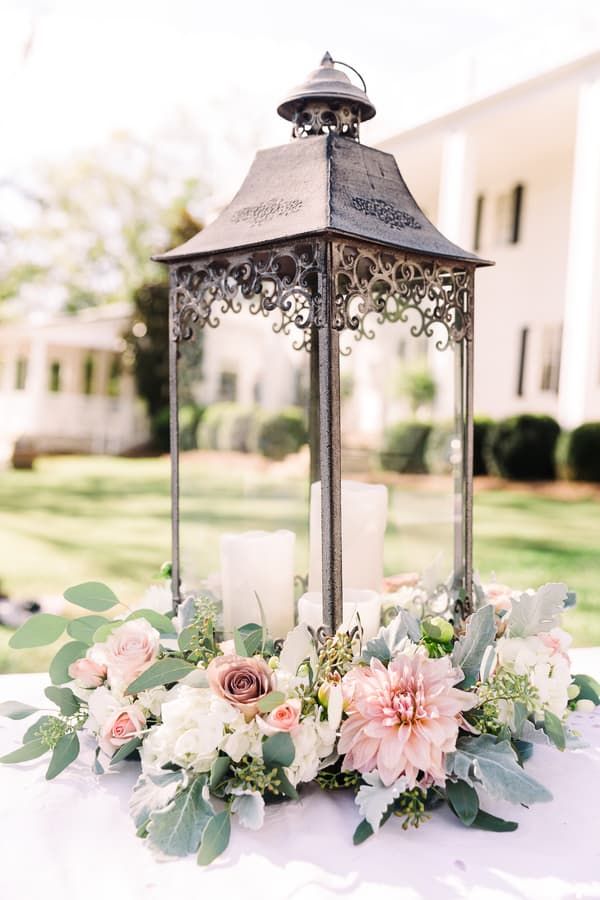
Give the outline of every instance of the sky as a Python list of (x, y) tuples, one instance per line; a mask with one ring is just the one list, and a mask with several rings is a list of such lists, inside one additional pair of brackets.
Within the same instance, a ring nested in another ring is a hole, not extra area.
[(66, 159), (81, 150), (101, 147), (113, 132), (126, 131), (141, 140), (160, 142), (165, 134), (189, 135), (191, 162), (211, 168), (205, 175), (218, 191), (232, 192), (257, 148), (287, 141), (290, 127), (276, 117), (275, 108), (290, 87), (303, 80), (326, 50), (361, 70), (379, 115), (362, 130), (363, 139), (370, 143), (540, 71), (600, 47), (600, 0), (339, 0), (217, 0), (101, 0), (0, 0), (0, 75), (3, 127), (0, 142), (0, 184), (19, 177), (43, 161)]

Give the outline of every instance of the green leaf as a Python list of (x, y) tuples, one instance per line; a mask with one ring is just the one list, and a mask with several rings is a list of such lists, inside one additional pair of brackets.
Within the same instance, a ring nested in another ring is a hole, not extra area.
[(277, 774), (277, 778), (279, 781), (279, 791), (290, 799), (296, 801), (300, 798), (296, 789), (289, 780), (281, 767), (278, 767)]
[(178, 681), (195, 670), (196, 666), (183, 660), (171, 657), (165, 657), (156, 662), (146, 670), (128, 686), (126, 693), (130, 694), (144, 691), (157, 686), (174, 683)]
[(95, 775), (103, 775), (105, 770), (99, 761), (100, 747), (98, 746), (95, 751), (94, 757), (94, 761), (92, 769)]
[(69, 588), (64, 592), (64, 596), (67, 601), (93, 612), (103, 612), (108, 610), (119, 604), (118, 599), (111, 589), (102, 583), (96, 582), (86, 582)]
[(41, 728), (51, 721), (58, 722), (62, 721), (55, 716), (47, 715), (43, 715), (27, 729), (22, 739), (23, 743), (29, 743), (40, 738), (39, 732)]
[(231, 827), (230, 814), (228, 810), (224, 810), (211, 818), (206, 825), (202, 835), (201, 845), (197, 858), (198, 865), (208, 865), (215, 859), (222, 854), (229, 844)]
[(111, 767), (131, 755), (142, 743), (142, 739), (136, 736), (120, 747), (116, 751), (111, 758), (110, 763)]
[(118, 628), (123, 624), (123, 620), (117, 619), (115, 620), (109, 620), (106, 624), (99, 626), (93, 635), (92, 643), (104, 643), (114, 630)]
[(53, 684), (62, 684), (72, 680), (68, 672), (68, 668), (72, 663), (86, 655), (88, 649), (88, 645), (82, 642), (73, 641), (62, 646), (54, 657), (50, 664), (49, 671), (50, 678)]
[(198, 630), (196, 626), (189, 626), (182, 630), (178, 636), (178, 646), (181, 651), (186, 652), (192, 648), (192, 643), (194, 638), (197, 634)]
[(138, 778), (130, 798), (129, 807), (136, 829), (145, 828), (153, 812), (167, 807), (183, 782), (185, 776), (183, 770), (155, 773), (144, 773)]
[(484, 811), (480, 810), (474, 820), (471, 827), (477, 828), (488, 831), (497, 832), (514, 832), (518, 827), (518, 823), (500, 818)]
[(543, 584), (534, 595), (524, 593), (512, 600), (511, 611), (508, 618), (508, 636), (513, 637), (525, 637), (548, 631), (559, 624), (560, 616), (563, 611), (567, 593), (567, 585), (560, 583)]
[(526, 774), (519, 764), (515, 751), (507, 740), (497, 742), (492, 735), (484, 734), (479, 736), (459, 737), (456, 750), (446, 756), (446, 770), (474, 787), (479, 783), (493, 799), (503, 799), (516, 804), (528, 804), (552, 800), (552, 794), (537, 781)]
[(395, 618), (386, 626), (381, 628), (376, 637), (370, 640), (363, 651), (361, 659), (368, 663), (373, 658), (378, 658), (385, 666), (393, 658), (406, 637), (415, 642), (419, 641), (421, 637), (421, 628), (417, 619), (405, 610), (401, 610)]
[(226, 755), (216, 757), (211, 767), (209, 779), (209, 788), (212, 793), (216, 793), (229, 772), (231, 761), (230, 757)]
[(0, 704), (0, 715), (10, 718), (14, 720), (19, 720), (27, 717), (38, 711), (38, 708), (16, 701), (6, 701)]
[(545, 733), (560, 751), (564, 751), (566, 746), (566, 738), (564, 729), (560, 719), (553, 713), (549, 710), (545, 710), (542, 726)]
[(295, 748), (290, 734), (286, 732), (279, 732), (270, 736), (265, 739), (262, 746), (264, 763), (267, 769), (278, 766), (285, 767), (290, 766), (293, 762), (295, 755)]
[(22, 762), (38, 758), (48, 751), (47, 745), (37, 738), (24, 744), (16, 750), (4, 756), (0, 757), (0, 763), (9, 764)]
[(576, 699), (588, 699), (597, 705), (600, 704), (600, 683), (590, 676), (583, 674), (578, 674), (573, 676), (572, 681), (580, 688), (580, 692)]
[(82, 616), (69, 622), (67, 628), (67, 632), (73, 639), (90, 645), (94, 643), (94, 636), (98, 629), (103, 625), (110, 624), (110, 620), (105, 617), (94, 615)]
[(470, 618), (467, 624), (465, 635), (455, 644), (451, 657), (452, 663), (462, 669), (464, 677), (462, 682), (456, 686), (463, 689), (473, 686), (479, 677), (479, 672), (484, 655), (489, 645), (493, 643), (496, 633), (493, 607), (489, 604), (479, 608)]
[(173, 621), (166, 616), (150, 609), (138, 609), (127, 617), (125, 621), (129, 621), (142, 618), (149, 622), (162, 635), (174, 636), (176, 633)]
[(477, 793), (475, 789), (464, 781), (460, 780), (454, 782), (447, 779), (446, 784), (446, 795), (451, 808), (457, 816), (466, 826), (470, 826), (474, 822), (479, 810), (479, 801)]
[(258, 708), (261, 713), (268, 713), (270, 712), (285, 701), (285, 696), (282, 692), (272, 691), (272, 692), (262, 697), (257, 704)]
[(75, 696), (70, 688), (66, 687), (62, 688), (57, 686), (50, 686), (45, 689), (45, 695), (54, 703), (59, 707), (61, 713), (66, 716), (71, 716), (78, 712), (81, 704), (79, 699)]
[(11, 637), (8, 643), (12, 649), (27, 649), (47, 645), (55, 642), (63, 633), (67, 625), (68, 620), (61, 616), (45, 613), (38, 613), (27, 619), (24, 623)]
[(374, 834), (372, 826), (364, 819), (358, 826), (355, 831), (353, 837), (353, 844), (358, 846)]
[(253, 623), (249, 623), (235, 630), (234, 635), (234, 641), (236, 652), (239, 656), (251, 657), (258, 653), (262, 647), (264, 635), (262, 626)]
[(184, 856), (198, 850), (207, 822), (214, 817), (214, 808), (203, 796), (203, 790), (207, 783), (206, 774), (196, 778), (187, 789), (180, 791), (166, 808), (152, 811), (147, 829), (150, 841), (160, 850), (168, 856)]
[(51, 780), (59, 774), (75, 760), (79, 753), (80, 746), (77, 734), (74, 732), (62, 736), (54, 748), (49, 766), (46, 775), (46, 780)]

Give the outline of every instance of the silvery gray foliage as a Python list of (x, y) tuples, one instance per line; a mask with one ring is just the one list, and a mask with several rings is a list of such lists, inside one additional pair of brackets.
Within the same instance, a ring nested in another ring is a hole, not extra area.
[(548, 583), (539, 588), (534, 594), (522, 593), (519, 598), (513, 599), (508, 619), (508, 637), (526, 637), (549, 631), (558, 625), (568, 594), (567, 586), (562, 583)]
[(181, 769), (177, 771), (166, 771), (158, 773), (140, 775), (135, 785), (130, 800), (129, 807), (136, 829), (145, 825), (154, 811), (166, 807), (174, 797), (179, 787), (184, 784), (186, 777)]
[(464, 678), (461, 687), (471, 687), (478, 680), (481, 664), (486, 650), (494, 641), (496, 632), (493, 607), (489, 604), (479, 608), (470, 618), (467, 624), (465, 635), (455, 644), (451, 657), (452, 663), (463, 670)]
[(405, 610), (401, 610), (397, 616), (386, 626), (381, 628), (376, 636), (368, 642), (362, 653), (362, 660), (369, 663), (373, 657), (378, 659), (386, 665), (401, 650), (403, 641), (407, 638), (416, 643), (421, 639), (421, 630), (418, 620)]
[(552, 794), (542, 785), (526, 773), (518, 762), (516, 754), (507, 740), (497, 742), (493, 735), (484, 734), (459, 738), (456, 750), (446, 756), (446, 770), (449, 775), (462, 779), (474, 788), (482, 787), (492, 799), (503, 799), (516, 804), (528, 804), (552, 800)]
[(180, 632), (190, 625), (191, 625), (197, 613), (196, 600), (194, 596), (189, 596), (178, 606), (177, 616)]
[(215, 815), (215, 811), (208, 799), (207, 777), (203, 775), (196, 778), (189, 787), (179, 792), (166, 807), (152, 812), (147, 828), (150, 842), (157, 850), (169, 856), (183, 856), (197, 851), (201, 841), (203, 832), (207, 824)]

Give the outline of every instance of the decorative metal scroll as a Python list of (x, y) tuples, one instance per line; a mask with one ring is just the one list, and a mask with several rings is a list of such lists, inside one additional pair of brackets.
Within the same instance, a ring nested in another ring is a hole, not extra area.
[(453, 342), (472, 339), (473, 327), (470, 299), (473, 291), (473, 276), (470, 267), (455, 263), (403, 254), (389, 250), (350, 243), (333, 243), (334, 292), (334, 327), (341, 331), (346, 329), (355, 332), (355, 340), (374, 338), (375, 334), (371, 324), (389, 322), (409, 322), (412, 336), (436, 337), (436, 349), (444, 350)]
[[(300, 330), (300, 336), (294, 345), (297, 349), (309, 346), (310, 331), (315, 309), (319, 302), (319, 246), (312, 243), (252, 252), (249, 256), (236, 255), (222, 256), (174, 267), (171, 275), (172, 337), (176, 342), (192, 339), (195, 326), (216, 328), (220, 323), (220, 316), (229, 312), (240, 312), (245, 307), (251, 314), (267, 316), (274, 314), (278, 317), (272, 326), (275, 332), (289, 334), (292, 325)], [(243, 304), (245, 298), (250, 302)]]
[(349, 102), (337, 103), (330, 101), (316, 102), (314, 100), (307, 103), (294, 113), (292, 138), (302, 138), (330, 133), (336, 133), (359, 142), (360, 110), (358, 106)]
[(171, 276), (172, 336), (175, 341), (190, 340), (196, 327), (218, 327), (222, 315), (247, 308), (252, 315), (275, 316), (273, 331), (290, 334), (294, 326), (299, 332), (294, 347), (310, 349), (311, 327), (326, 327), (331, 315), (331, 327), (338, 331), (353, 332), (356, 340), (375, 338), (374, 326), (389, 322), (407, 322), (414, 337), (435, 337), (437, 350), (445, 350), (450, 344), (473, 339), (472, 309), (473, 275), (470, 266), (349, 242), (334, 242), (332, 246), (332, 308), (329, 316), (324, 304), (321, 280), (324, 276), (324, 243), (315, 241), (255, 251), (247, 255), (222, 255), (173, 267)]

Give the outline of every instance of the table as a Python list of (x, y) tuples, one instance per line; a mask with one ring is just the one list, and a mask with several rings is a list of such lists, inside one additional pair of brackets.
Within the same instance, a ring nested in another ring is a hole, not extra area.
[[(128, 811), (128, 797), (136, 776), (136, 764), (124, 762), (119, 771), (100, 777), (91, 774), (91, 749), (52, 783), (45, 782), (45, 760), (0, 768), (0, 895), (7, 900), (35, 900), (55, 897), (64, 900), (135, 900), (159, 898), (221, 898), (225, 900), (327, 900), (346, 897), (355, 900), (512, 900), (571, 900), (600, 897), (600, 709), (589, 716), (573, 714), (572, 725), (579, 729), (590, 746), (563, 754), (547, 747), (538, 747), (526, 768), (554, 793), (554, 802), (523, 809), (498, 802), (489, 810), (520, 822), (517, 832), (500, 835), (464, 829), (446, 808), (436, 811), (432, 820), (420, 829), (403, 832), (399, 820), (393, 819), (378, 835), (355, 849), (351, 837), (359, 818), (350, 796), (332, 796), (310, 787), (299, 803), (269, 807), (264, 828), (258, 833), (235, 827), (228, 851), (208, 869), (197, 868), (194, 857), (162, 863), (155, 861), (143, 842), (135, 837)], [(13, 699), (42, 705), (46, 675), (0, 675), (0, 700)], [(600, 679), (600, 648), (573, 651), (574, 671), (584, 671)], [(0, 722), (0, 753), (11, 750), (31, 720), (16, 722), (2, 718)]]

